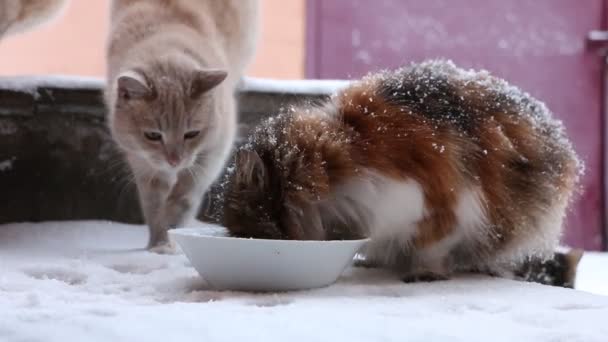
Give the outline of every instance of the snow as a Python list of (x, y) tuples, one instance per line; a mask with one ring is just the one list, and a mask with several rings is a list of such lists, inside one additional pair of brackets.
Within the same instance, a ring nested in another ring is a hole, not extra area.
[[(144, 227), (104, 222), (56, 222), (36, 224), (9, 224), (0, 228), (0, 341), (256, 341), (434, 341), (438, 340), (465, 341), (487, 340), (500, 341), (604, 341), (608, 331), (603, 322), (608, 314), (608, 297), (572, 290), (477, 276), (461, 277), (447, 282), (403, 284), (392, 274), (376, 270), (348, 270), (337, 284), (324, 289), (292, 293), (254, 294), (209, 291), (183, 255), (156, 255), (143, 250), (147, 235)], [(606, 287), (608, 256), (601, 254), (590, 254), (584, 257), (581, 267), (581, 286), (590, 291), (608, 294)]]
[(349, 85), (349, 81), (339, 80), (280, 80), (260, 78), (245, 77), (244, 81), (240, 88), (241, 91), (263, 92), (270, 92), (296, 94), (330, 94)]
[(0, 77), (0, 90), (12, 90), (31, 94), (37, 96), (37, 90), (44, 87), (67, 89), (100, 89), (104, 87), (104, 82), (102, 78), (74, 76), (55, 75), (39, 76), (29, 76), (20, 76)]
[(40, 96), (39, 89), (44, 88), (71, 89), (83, 89), (98, 90), (104, 88), (104, 83), (103, 79), (91, 77), (55, 75), (37, 76), (26, 76), (6, 76), (0, 77), (0, 90), (9, 90), (17, 92), (24, 93), (31, 95), (34, 99), (38, 99)]
[[(36, 95), (39, 88), (46, 88), (44, 87), (67, 89), (101, 89), (105, 87), (104, 78), (58, 75), (48, 75), (44, 76), (18, 76), (0, 77), (0, 90), (12, 90)], [(268, 92), (302, 94), (330, 94), (339, 89), (347, 86), (350, 82), (343, 80), (280, 80), (263, 78), (245, 77), (243, 82), (239, 87), (241, 91), (264, 92)]]
[(579, 266), (577, 281), (577, 289), (597, 294), (608, 296), (608, 253), (586, 252), (583, 256)]

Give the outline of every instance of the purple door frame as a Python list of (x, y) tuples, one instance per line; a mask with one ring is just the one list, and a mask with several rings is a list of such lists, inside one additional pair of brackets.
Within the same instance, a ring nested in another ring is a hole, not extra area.
[[(608, 42), (605, 41), (601, 46), (601, 50), (597, 50), (599, 56), (603, 56), (603, 74), (602, 93), (603, 97), (602, 106), (602, 118), (603, 122), (602, 127), (603, 170), (602, 174), (603, 196), (603, 231), (604, 235), (603, 246), (603, 250), (608, 250)], [(602, 4), (602, 24), (599, 30), (603, 30), (604, 32), (608, 32), (608, 0), (604, 0)]]
[(590, 0), (583, 2), (567, 0), (516, 0), (506, 2), (502, 0), (386, 0), (371, 2), (364, 0), (307, 0), (306, 75), (310, 78), (357, 78), (366, 72), (384, 67), (393, 67), (431, 57), (445, 56), (466, 67), (484, 68), (519, 85), (547, 103), (565, 123), (578, 151), (586, 162), (587, 172), (583, 180), (583, 190), (568, 217), (565, 243), (590, 250), (600, 250), (606, 247), (608, 204), (605, 199), (608, 193), (608, 99), (608, 77), (608, 62), (604, 63), (597, 47), (585, 43), (587, 31), (607, 29), (608, 20), (608, 0)]

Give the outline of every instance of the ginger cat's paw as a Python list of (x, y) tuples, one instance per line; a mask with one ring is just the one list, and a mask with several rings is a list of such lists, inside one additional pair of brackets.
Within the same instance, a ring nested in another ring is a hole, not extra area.
[(148, 251), (153, 253), (169, 255), (173, 255), (178, 254), (176, 245), (172, 242), (164, 242), (154, 246), (148, 247)]

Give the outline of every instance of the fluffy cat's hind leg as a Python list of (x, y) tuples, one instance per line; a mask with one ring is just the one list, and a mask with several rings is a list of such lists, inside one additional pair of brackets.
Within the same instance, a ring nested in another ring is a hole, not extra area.
[(449, 280), (448, 272), (444, 272), (439, 268), (435, 271), (429, 268), (421, 268), (413, 269), (411, 261), (407, 258), (400, 258), (401, 260), (392, 265), (386, 265), (379, 261), (368, 257), (362, 257), (354, 260), (353, 266), (359, 268), (384, 268), (395, 269), (397, 273), (401, 275), (401, 280), (406, 283), (419, 282), (427, 282), (443, 280)]
[(404, 283), (421, 282), (428, 282), (444, 280), (448, 280), (450, 277), (450, 273), (445, 265), (445, 259), (433, 260), (417, 260), (420, 258), (415, 257), (412, 264), (401, 270), (401, 278)]
[(435, 273), (431, 271), (422, 271), (414, 273), (408, 274), (401, 278), (404, 283), (425, 282), (429, 282), (449, 280), (449, 276), (445, 275), (446, 274)]
[(413, 250), (408, 258), (409, 262), (403, 265), (401, 269), (401, 278), (404, 283), (420, 282), (428, 282), (446, 280), (450, 279), (451, 272), (449, 266), (449, 250), (440, 244), (435, 246), (426, 248), (420, 251)]

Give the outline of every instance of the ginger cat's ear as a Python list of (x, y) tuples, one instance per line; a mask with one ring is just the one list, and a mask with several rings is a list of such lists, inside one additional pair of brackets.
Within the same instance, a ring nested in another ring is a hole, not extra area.
[(117, 79), (117, 85), (118, 99), (122, 101), (139, 100), (146, 100), (154, 98), (154, 92), (146, 80), (145, 76), (139, 72), (135, 71), (128, 71), (119, 75)]
[(203, 94), (207, 92), (216, 87), (224, 81), (228, 75), (227, 71), (216, 69), (210, 69), (208, 70), (197, 70), (194, 74), (191, 85), (190, 90), (190, 96), (194, 99), (199, 97)]

